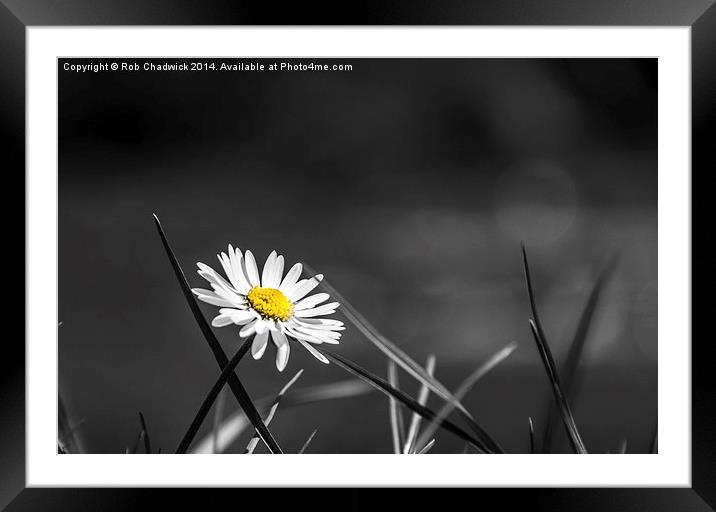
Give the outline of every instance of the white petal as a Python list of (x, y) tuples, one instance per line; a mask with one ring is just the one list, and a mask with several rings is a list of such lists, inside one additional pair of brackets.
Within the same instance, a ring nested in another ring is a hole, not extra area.
[(315, 323), (315, 321), (323, 319), (311, 318), (293, 318), (293, 322), (298, 326), (309, 328), (315, 330), (325, 331), (327, 332), (342, 331), (346, 329), (344, 326), (327, 325), (320, 323)]
[(240, 266), (236, 264), (234, 251), (232, 246), (230, 244), (228, 247), (229, 255), (223, 252), (217, 256), (232, 286), (234, 291), (244, 294), (248, 292), (249, 288)]
[(232, 320), (231, 319), (228, 315), (221, 314), (217, 316), (212, 320), (211, 325), (215, 327), (223, 327), (232, 324)]
[(245, 294), (252, 288), (248, 281), (242, 267), (242, 263), (243, 257), (240, 250), (237, 248), (235, 249), (229, 244), (229, 257), (233, 274), (236, 281), (236, 287), (238, 292)]
[(345, 330), (343, 322), (337, 320), (324, 318), (301, 318), (300, 320), (294, 319), (298, 324), (310, 326), (312, 328), (318, 329), (339, 330)]
[(259, 318), (257, 322), (256, 329), (256, 333), (259, 334), (263, 334), (263, 333), (268, 331), (268, 329), (267, 324), (265, 320), (261, 318)]
[(310, 334), (296, 330), (297, 329), (293, 327), (287, 326), (285, 330), (291, 337), (301, 342), (301, 340), (316, 344), (322, 344), (323, 342), (322, 340)]
[[(319, 331), (307, 329), (305, 328), (297, 327), (293, 330), (312, 337), (318, 340), (322, 343), (335, 344), (339, 344), (340, 334), (338, 333), (333, 333), (329, 331)], [(310, 338), (305, 341), (313, 342)]]
[(271, 336), (277, 348), (276, 361), (276, 366), (279, 371), (283, 371), (287, 364), (290, 352), (290, 345), (284, 333), (279, 330), (271, 331)]
[(260, 283), (258, 271), (255, 259), (253, 255), (250, 250), (247, 250), (244, 255), (243, 263), (244, 267), (248, 280), (252, 287), (260, 286)]
[(302, 263), (296, 263), (288, 272), (284, 278), (279, 286), (279, 290), (283, 292), (284, 294), (288, 292), (288, 290), (294, 286), (298, 280), (301, 274), (302, 270)]
[(226, 307), (224, 308), (219, 309), (219, 312), (223, 314), (230, 315), (236, 312), (240, 311), (239, 309)]
[(283, 273), (284, 265), (284, 257), (281, 255), (279, 255), (276, 260), (274, 268), (274, 272), (272, 280), (272, 288), (278, 288), (280, 284)]
[(274, 288), (271, 283), (274, 270), (275, 260), (276, 262), (277, 254), (275, 250), (270, 253), (265, 262), (261, 278), (261, 287), (268, 287)]
[(236, 288), (236, 286), (233, 274), (233, 270), (231, 266), (230, 260), (227, 254), (223, 252), (216, 255), (223, 268), (224, 272), (232, 286), (232, 287)]
[(234, 305), (229, 301), (220, 297), (214, 292), (209, 290), (199, 289), (192, 289), (192, 292), (197, 295), (198, 299), (206, 303), (221, 307), (231, 307)]
[(197, 272), (198, 274), (210, 283), (231, 292), (236, 292), (232, 285), (210, 267), (202, 264), (203, 268)]
[(298, 283), (287, 293), (287, 298), (293, 302), (295, 302), (301, 299), (305, 296), (318, 285), (323, 278), (323, 274), (319, 274), (306, 280), (299, 285)]
[(246, 304), (246, 300), (241, 296), (231, 291), (225, 289), (216, 285), (212, 284), (216, 295), (229, 301), (238, 306), (241, 305)]
[(240, 337), (245, 338), (255, 333), (257, 325), (260, 321), (260, 319), (256, 318), (247, 324), (240, 330), (239, 335)]
[(320, 353), (313, 347), (308, 343), (304, 342), (304, 341), (299, 339), (298, 341), (305, 347), (312, 355), (320, 361), (326, 364), (330, 364), (328, 360), (324, 355)]
[(268, 332), (264, 332), (263, 334), (257, 334), (254, 338), (251, 349), (252, 354), (253, 358), (257, 360), (262, 357), (266, 349), (268, 342)]
[(313, 307), (328, 299), (330, 297), (328, 293), (319, 293), (313, 295), (309, 297), (304, 298), (298, 302), (294, 306), (294, 311), (312, 308)]
[(249, 322), (252, 318), (256, 318), (256, 314), (252, 311), (246, 310), (235, 310), (235, 312), (230, 315), (231, 321), (237, 325), (243, 325)]
[(297, 317), (314, 317), (333, 313), (339, 305), (336, 301), (331, 303), (325, 304), (312, 309), (297, 311), (293, 314)]

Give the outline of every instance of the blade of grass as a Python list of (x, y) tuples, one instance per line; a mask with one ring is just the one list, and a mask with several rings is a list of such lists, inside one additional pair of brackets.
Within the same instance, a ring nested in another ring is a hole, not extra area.
[[(403, 451), (406, 454), (413, 453), (415, 449), (415, 443), (417, 439), (421, 421), (421, 416), (413, 412), (409, 429)], [(421, 386), (418, 397), (418, 401), (422, 406), (426, 406), (429, 394), (429, 389), (427, 385), (421, 383)], [(426, 372), (433, 377), (436, 360), (435, 356), (431, 354), (428, 358), (425, 366)]]
[(529, 323), (550, 382), (554, 395), (555, 400), (559, 406), (563, 421), (573, 448), (575, 453), (586, 454), (587, 452), (577, 428), (568, 403), (561, 389), (555, 367), (549, 347), (540, 336), (537, 327), (531, 318)]
[[(352, 379), (296, 389), (282, 399), (282, 407), (284, 411), (289, 408), (331, 400), (354, 397), (374, 391), (373, 387), (360, 380)], [(242, 410), (238, 410), (222, 422), (218, 430), (217, 443), (217, 453), (223, 453), (229, 448), (250, 424)], [(207, 436), (195, 444), (190, 453), (211, 453), (213, 440), (211, 436)], [(267, 412), (276, 396), (271, 394), (256, 401), (257, 408), (263, 412)]]
[[(264, 420), (265, 425), (269, 425), (273, 418), (280, 402), (288, 390), (298, 379), (303, 374), (303, 368), (296, 373), (296, 374), (279, 392), (275, 398)], [(247, 445), (244, 453), (249, 455), (253, 453), (259, 441), (260, 440), (257, 432)]]
[(221, 390), (223, 389), (229, 378), (233, 374), (236, 367), (248, 350), (250, 346), (251, 339), (247, 338), (224, 368), (202, 403), (187, 431), (180, 442), (175, 453), (180, 454), (186, 453), (191, 443)]
[(139, 412), (139, 417), (141, 426), (144, 433), (145, 433), (144, 438), (144, 443), (145, 453), (149, 454), (152, 453), (150, 441), (148, 431), (146, 424), (145, 419), (142, 413), (143, 412)]
[(525, 243), (523, 241), (521, 245), (523, 260), (523, 265), (529, 300), (532, 315), (537, 331), (542, 339), (546, 339), (543, 332), (539, 315), (538, 315), (529, 266), (527, 258)]
[[(517, 342), (512, 342), (496, 353), (483, 364), (479, 367), (462, 382), (455, 394), (458, 401), (463, 399), (464, 397), (481, 378), (512, 354), (517, 347)], [(428, 441), (434, 436), (438, 429), (439, 422), (445, 419), (454, 411), (454, 407), (452, 403), (446, 403), (439, 411), (437, 417), (427, 425), (425, 429), (418, 438), (415, 444), (416, 447), (424, 447)]]
[(619, 450), (618, 453), (621, 454), (626, 454), (627, 448), (627, 440), (625, 439), (623, 439), (620, 444)]
[(531, 417), (528, 417), (529, 429), (529, 442), (530, 454), (534, 454), (535, 452), (535, 443), (534, 428), (533, 421)]
[(428, 453), (435, 443), (435, 439), (431, 439), (419, 452), (416, 453), (420, 454), (424, 454)]
[[(421, 405), (411, 397), (391, 386), (386, 381), (362, 368), (342, 356), (314, 346), (317, 350), (330, 360), (350, 373), (364, 380), (386, 395), (394, 397), (410, 409), (419, 414), (429, 421), (433, 421), (437, 416), (435, 412)], [(448, 420), (444, 418), (438, 423), (441, 427), (473, 445), (478, 450), (489, 453), (502, 453), (501, 447), (480, 427), (480, 434), (474, 436)]]
[[(576, 396), (579, 384), (578, 379), (579, 375), (577, 372), (588, 336), (589, 331), (602, 291), (612, 274), (618, 263), (618, 257), (614, 256), (599, 274), (592, 287), (576, 328), (575, 333), (560, 371), (564, 391), (567, 398), (573, 400)], [(559, 420), (559, 412), (554, 402), (550, 400), (548, 405), (547, 418), (542, 436), (544, 442), (543, 451), (549, 453), (555, 441), (555, 426)]]
[(303, 445), (299, 451), (298, 454), (304, 454), (306, 450), (309, 445), (317, 432), (317, 429), (315, 429)]
[(144, 430), (141, 430), (138, 435), (131, 449), (132, 450), (127, 453), (136, 454), (137, 454), (139, 447), (140, 443), (142, 443), (144, 438), (145, 434)]
[[(157, 216), (153, 214), (156, 226), (166, 253), (171, 264), (183, 293), (199, 327), (213, 353), (218, 365), (221, 369), (225, 368), (229, 360), (200, 310), (182, 269), (170, 245), (159, 220)], [(262, 439), (272, 453), (282, 453), (281, 449), (270, 432), (263, 423), (260, 416), (238, 376), (233, 373), (229, 376), (228, 383), (240, 406), (244, 411), (251, 422), (259, 433)]]
[[(389, 407), (390, 421), (394, 453), (396, 454), (400, 454), (404, 439), (404, 431), (402, 411), (396, 399), (391, 396), (389, 398)], [(388, 383), (396, 389), (399, 389), (398, 384), (398, 379), (396, 365), (392, 360), (388, 360)]]
[(212, 453), (217, 453), (218, 437), (218, 429), (221, 423), (222, 418), (226, 399), (226, 389), (227, 388), (223, 387), (218, 396), (214, 409), (213, 421), (212, 426)]
[(586, 454), (587, 452), (577, 428), (567, 401), (560, 384), (555, 364), (539, 319), (529, 267), (525, 244), (522, 242), (522, 251), (524, 271), (529, 300), (532, 314), (532, 317), (529, 322), (537, 347), (546, 370), (551, 384), (555, 399), (560, 408), (560, 412), (571, 442), (572, 446), (576, 453)]

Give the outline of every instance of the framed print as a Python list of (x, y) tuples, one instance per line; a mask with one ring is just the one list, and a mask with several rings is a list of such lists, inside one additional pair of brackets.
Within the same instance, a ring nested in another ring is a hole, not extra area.
[[(25, 179), (25, 344), (13, 348), (4, 401), (5, 504), (20, 510), (63, 500), (71, 507), (87, 507), (87, 500), (132, 501), (142, 487), (470, 487), (491, 499), (548, 510), (622, 508), (709, 510), (714, 501), (713, 422), (707, 343), (691, 337), (691, 168), (711, 163), (705, 128), (713, 119), (715, 7), (695, 3), (670, 12), (583, 3), (583, 9), (517, 10), (503, 5), (469, 11), (463, 6), (365, 10), (352, 23), (329, 16), (320, 24), (223, 4), (187, 9), (93, 6), (53, 16), (44, 5), (7, 2), (3, 10), (4, 121), (9, 144), (7, 168)], [(372, 498), (350, 490), (351, 504)]]

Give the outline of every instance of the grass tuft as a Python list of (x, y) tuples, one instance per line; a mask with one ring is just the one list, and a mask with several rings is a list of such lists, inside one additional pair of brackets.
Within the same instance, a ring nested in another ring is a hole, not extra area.
[[(462, 382), (455, 394), (458, 401), (462, 399), (482, 377), (507, 358), (517, 347), (517, 342), (512, 342), (489, 358), (484, 364), (479, 367)], [(425, 446), (427, 442), (436, 432), (441, 421), (448, 417), (453, 412), (454, 408), (453, 403), (446, 403), (439, 411), (437, 415), (420, 435), (415, 444), (416, 447)], [(500, 448), (499, 452), (503, 452)]]
[[(456, 402), (455, 407), (465, 415), (469, 417), (468, 411), (455, 398), (445, 386), (432, 376), (421, 366), (396, 345), (385, 337), (360, 314), (354, 306), (323, 278), (321, 284), (341, 305), (340, 312), (370, 341), (389, 358), (420, 382), (426, 385), (435, 393), (444, 400), (451, 402)], [(308, 265), (303, 265), (306, 269), (313, 273)]]
[[(345, 358), (337, 354), (316, 347), (322, 354), (339, 366), (356, 376), (364, 380), (380, 391), (389, 396), (393, 396), (407, 407), (429, 421), (433, 421), (438, 416), (435, 412), (421, 405), (411, 397), (391, 386), (387, 382)], [(478, 425), (478, 432), (474, 436), (443, 417), (438, 423), (439, 426), (452, 433), (471, 444), (480, 451), (488, 453), (503, 453), (498, 444)]]
[(573, 417), (572, 413), (559, 381), (556, 367), (539, 319), (529, 267), (525, 245), (522, 242), (522, 250), (524, 270), (528, 295), (532, 314), (532, 318), (528, 321), (540, 355), (547, 373), (553, 392), (555, 400), (559, 406), (563, 421), (573, 448), (576, 453), (586, 454), (587, 450), (582, 440)]
[[(446, 387), (431, 375), (397, 346), (380, 333), (334, 288), (324, 279), (320, 284), (342, 304), (340, 310), (353, 325), (360, 331), (378, 348), (398, 365), (420, 382), (426, 385), (437, 395), (445, 401), (451, 403), (476, 436), (481, 437), (486, 435), (484, 431), (462, 404)], [(501, 452), (500, 446), (493, 442), (493, 448)], [(309, 266), (303, 265), (308, 270), (312, 272)]]

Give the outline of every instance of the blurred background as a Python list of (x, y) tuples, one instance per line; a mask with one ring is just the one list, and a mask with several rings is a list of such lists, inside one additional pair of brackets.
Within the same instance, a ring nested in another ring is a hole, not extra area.
[[(187, 306), (161, 246), (150, 214), (157, 212), (193, 287), (205, 284), (194, 271), (197, 260), (219, 267), (215, 255), (230, 243), (256, 253), (261, 265), (271, 249), (314, 267), (386, 336), (421, 363), (435, 353), (438, 379), (452, 389), (488, 357), (514, 339), (520, 347), (472, 390), (463, 403), (508, 452), (527, 452), (529, 415), (539, 437), (545, 428), (552, 393), (528, 326), (529, 309), (522, 270), (520, 240), (527, 244), (539, 310), (558, 365), (562, 363), (598, 272), (617, 254), (620, 260), (598, 304), (570, 400), (585, 443), (591, 452), (615, 452), (625, 439), (630, 453), (649, 451), (657, 416), (657, 68), (656, 59), (318, 59), (311, 62), (352, 64), (351, 72), (68, 72), (59, 67), (59, 389), (83, 450), (94, 453), (125, 452), (139, 432), (138, 410), (144, 412), (154, 449), (172, 453), (220, 371)], [(278, 410), (271, 428), (286, 451), (297, 451), (313, 430), (318, 429), (309, 453), (379, 453), (392, 451), (387, 398), (374, 392), (358, 397)], [(296, 345), (284, 373), (276, 372), (272, 347), (260, 362), (246, 357), (238, 371), (253, 398), (274, 395), (300, 368), (306, 369), (294, 388), (349, 379), (340, 367), (320, 363)], [(349, 326), (337, 351), (379, 375), (386, 375), (386, 358), (355, 329)], [(439, 433), (433, 452), (460, 452), (463, 444), (448, 433)], [(229, 356), (238, 348), (236, 329), (215, 330)], [(570, 452), (560, 424), (551, 449)], [(415, 395), (418, 383), (401, 372), (401, 387)], [(238, 407), (230, 396), (222, 414), (230, 416)], [(242, 451), (249, 437), (245, 435), (230, 449)], [(206, 317), (214, 316), (216, 308), (202, 304)]]

